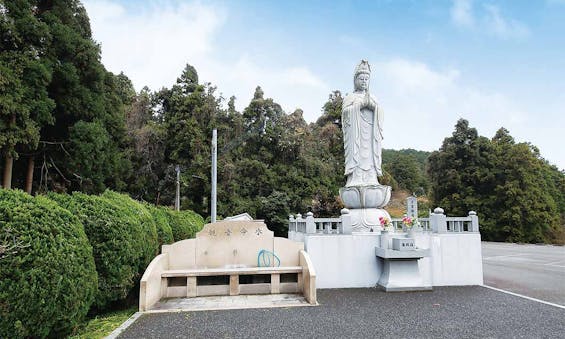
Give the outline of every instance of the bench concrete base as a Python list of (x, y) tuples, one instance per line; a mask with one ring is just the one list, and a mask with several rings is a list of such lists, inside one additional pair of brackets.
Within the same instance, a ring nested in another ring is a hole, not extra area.
[(265, 308), (288, 307), (313, 306), (300, 294), (292, 294), (282, 293), (280, 294), (248, 295), (228, 296), (216, 296), (185, 298), (173, 298), (163, 299), (153, 305), (149, 312), (165, 312), (188, 311), (199, 311), (218, 310), (241, 309)]

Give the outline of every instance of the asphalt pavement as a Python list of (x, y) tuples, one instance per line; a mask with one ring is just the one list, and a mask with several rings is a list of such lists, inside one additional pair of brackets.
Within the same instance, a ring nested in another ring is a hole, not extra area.
[[(146, 313), (137, 318), (118, 338), (371, 338), (375, 337), (394, 338), (565, 338), (565, 308), (553, 306), (479, 286), (465, 287), (436, 287), (430, 292), (415, 292), (387, 293), (373, 288), (363, 289), (318, 289), (319, 306), (186, 312)], [(542, 245), (526, 245), (482, 242), (484, 284), (530, 297), (565, 306), (565, 247)]]
[(563, 337), (565, 329), (565, 309), (514, 296), (479, 286), (466, 287), (437, 287), (431, 292), (411, 292), (387, 293), (373, 288), (363, 289), (327, 289), (317, 290), (320, 306), (189, 312), (147, 313), (142, 315), (118, 337), (121, 338), (373, 338), (377, 337), (388, 338), (556, 338)]
[(565, 246), (538, 245), (483, 242), (482, 247), (484, 284), (490, 286), (513, 292), (560, 305), (565, 306)]

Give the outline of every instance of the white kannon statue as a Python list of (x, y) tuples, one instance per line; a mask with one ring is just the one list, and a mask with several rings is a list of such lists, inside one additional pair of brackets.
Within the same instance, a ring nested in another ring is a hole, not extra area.
[(354, 92), (345, 97), (342, 107), (342, 126), (344, 139), (345, 161), (345, 174), (347, 178), (346, 187), (359, 186), (379, 185), (377, 177), (382, 175), (381, 162), (383, 131), (383, 111), (379, 108), (375, 99), (369, 94), (370, 64), (363, 59), (355, 69), (354, 80)]

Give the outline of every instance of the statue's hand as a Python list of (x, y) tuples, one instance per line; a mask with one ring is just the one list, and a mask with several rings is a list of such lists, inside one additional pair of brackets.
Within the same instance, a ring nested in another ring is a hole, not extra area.
[(372, 111), (375, 111), (376, 109), (376, 102), (370, 96), (366, 96), (363, 101), (362, 106), (362, 108), (366, 108)]
[(371, 109), (371, 99), (369, 95), (367, 93), (363, 99), (361, 106), (362, 109), (365, 108)]
[(372, 111), (374, 112), (376, 109), (377, 105), (375, 101), (371, 98), (369, 98), (369, 102), (367, 107)]

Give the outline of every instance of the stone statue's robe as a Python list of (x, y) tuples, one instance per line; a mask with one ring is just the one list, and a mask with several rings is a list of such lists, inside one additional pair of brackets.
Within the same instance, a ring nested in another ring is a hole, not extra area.
[(381, 163), (382, 145), (382, 140), (383, 112), (376, 104), (376, 100), (371, 96), (376, 108), (374, 112), (366, 107), (362, 108), (361, 107), (366, 95), (364, 92), (356, 92), (346, 96), (342, 105), (342, 126), (344, 139), (345, 159), (345, 174), (347, 177), (346, 187), (353, 186), (378, 185), (377, 177), (382, 175)]

